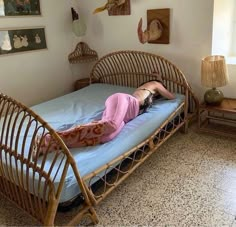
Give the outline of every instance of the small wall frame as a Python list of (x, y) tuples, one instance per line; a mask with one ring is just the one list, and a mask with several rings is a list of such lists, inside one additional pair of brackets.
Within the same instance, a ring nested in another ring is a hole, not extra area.
[(34, 28), (25, 28), (5, 29), (0, 29), (0, 56), (3, 55), (21, 52), (31, 51), (36, 50), (47, 49), (46, 39), (45, 32), (45, 28), (43, 27), (38, 27)]
[(108, 15), (111, 16), (126, 15), (130, 15), (131, 13), (131, 5), (130, 0), (126, 0), (124, 4), (121, 5), (116, 7), (112, 7), (112, 8), (108, 10)]
[(147, 30), (151, 29), (150, 28), (150, 24), (153, 20), (157, 19), (159, 20), (161, 24), (163, 29), (161, 37), (155, 40), (149, 41), (148, 42), (148, 43), (165, 44), (169, 44), (170, 32), (170, 10), (169, 8), (166, 8), (162, 9), (155, 9), (147, 10)]
[(0, 16), (37, 16), (41, 15), (40, 0), (0, 0)]

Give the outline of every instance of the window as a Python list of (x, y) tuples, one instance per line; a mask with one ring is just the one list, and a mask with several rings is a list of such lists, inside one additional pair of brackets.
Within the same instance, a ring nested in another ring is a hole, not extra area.
[(232, 55), (235, 56), (236, 56), (236, 2), (234, 6), (233, 22), (233, 28), (232, 39), (231, 43), (232, 49)]
[(234, 0), (215, 0), (214, 3), (213, 25), (212, 51), (212, 54), (216, 54), (223, 55), (226, 57), (227, 63), (231, 63), (236, 64), (236, 41), (235, 43), (236, 37), (236, 1)]

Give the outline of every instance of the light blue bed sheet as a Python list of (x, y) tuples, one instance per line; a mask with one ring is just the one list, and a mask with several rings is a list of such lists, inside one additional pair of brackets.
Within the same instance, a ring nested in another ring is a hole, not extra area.
[[(184, 100), (185, 96), (180, 94), (176, 94), (176, 98), (173, 100), (160, 99), (154, 102), (153, 106), (145, 113), (128, 122), (117, 137), (111, 141), (104, 144), (80, 148), (74, 148), (70, 150), (77, 164), (81, 176), (83, 177), (134, 147), (135, 146), (146, 139), (169, 117)], [(123, 92), (131, 94), (134, 90), (134, 88), (124, 87), (105, 84), (91, 84), (91, 85), (75, 92), (66, 95), (49, 101), (32, 107), (33, 110), (49, 123), (50, 126), (56, 130), (62, 130), (67, 129), (76, 125), (89, 122), (95, 119), (100, 119), (103, 111), (106, 98), (110, 95), (117, 92)], [(61, 203), (71, 199), (80, 193), (76, 179), (71, 168), (69, 168), (64, 185), (60, 201)], [(58, 186), (60, 179), (60, 175), (58, 175), (55, 181), (55, 186)]]

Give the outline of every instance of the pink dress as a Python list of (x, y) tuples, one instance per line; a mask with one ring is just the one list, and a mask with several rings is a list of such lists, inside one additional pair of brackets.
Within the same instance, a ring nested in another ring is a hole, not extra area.
[[(107, 142), (111, 140), (118, 135), (126, 123), (133, 119), (138, 115), (139, 111), (139, 103), (137, 99), (131, 95), (123, 93), (115, 93), (107, 98), (105, 105), (105, 109), (102, 116), (102, 120), (92, 122), (87, 124), (80, 125), (76, 127), (63, 131), (57, 131), (57, 133), (62, 139), (68, 148), (74, 148), (78, 147), (94, 145)], [(57, 144), (51, 137), (48, 133), (46, 136), (37, 139), (38, 146), (40, 150), (40, 154), (45, 152), (54, 150), (59, 148)]]

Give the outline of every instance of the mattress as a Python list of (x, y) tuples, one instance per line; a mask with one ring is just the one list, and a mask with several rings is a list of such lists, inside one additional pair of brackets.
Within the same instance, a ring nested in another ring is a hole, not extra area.
[[(78, 168), (81, 177), (84, 177), (129, 150), (146, 139), (155, 132), (158, 127), (184, 102), (185, 96), (180, 94), (175, 94), (176, 98), (172, 100), (167, 100), (163, 98), (154, 101), (153, 106), (145, 113), (139, 116), (127, 123), (118, 135), (118, 136), (111, 141), (100, 145), (77, 148), (70, 149)], [(107, 84), (101, 84), (97, 83), (61, 97), (48, 101), (32, 107), (30, 108), (34, 111), (46, 121), (50, 126), (56, 130), (64, 130), (80, 124), (87, 123), (91, 121), (100, 119), (105, 106), (105, 101), (112, 93), (121, 92), (132, 94), (134, 88), (118, 86)], [(60, 199), (60, 203), (62, 203), (70, 200), (80, 193), (79, 187), (73, 171), (71, 167), (69, 167), (63, 187)], [(53, 154), (49, 154), (44, 168), (45, 170), (50, 168)], [(61, 179), (61, 172), (59, 171), (54, 181), (55, 188), (57, 188)], [(38, 180), (34, 177), (36, 181)]]
[[(70, 150), (78, 166), (79, 174), (83, 177), (134, 147), (139, 143), (148, 138), (179, 106), (184, 100), (184, 96), (180, 94), (175, 94), (177, 99), (171, 100), (167, 100), (163, 98), (155, 101), (152, 107), (145, 113), (128, 122), (117, 137), (111, 141), (104, 144), (80, 148), (74, 148)], [(134, 88), (124, 87), (106, 84), (91, 84), (91, 85), (82, 89), (64, 96), (52, 100), (33, 107), (31, 108), (44, 119), (56, 130), (64, 130), (77, 125), (100, 119), (105, 106), (104, 105), (106, 98), (110, 95), (117, 92), (123, 92), (131, 94), (134, 90)], [(69, 168), (62, 192), (60, 202), (64, 202), (69, 200), (75, 196), (80, 192), (75, 178), (72, 169)], [(55, 180), (55, 184), (59, 183), (60, 179), (58, 175), (58, 179)]]

